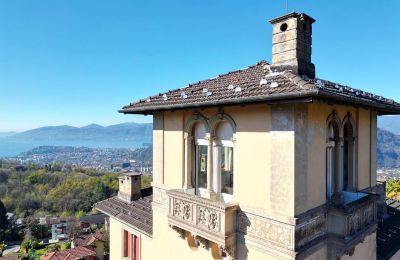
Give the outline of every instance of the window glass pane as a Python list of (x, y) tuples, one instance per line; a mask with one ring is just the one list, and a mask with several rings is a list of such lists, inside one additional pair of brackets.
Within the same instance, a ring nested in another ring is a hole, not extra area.
[(231, 147), (219, 147), (220, 159), (219, 164), (221, 175), (221, 191), (222, 193), (233, 194), (233, 148)]
[(198, 145), (197, 147), (196, 145), (196, 158), (196, 184), (197, 188), (206, 188), (207, 186), (207, 146), (202, 145)]

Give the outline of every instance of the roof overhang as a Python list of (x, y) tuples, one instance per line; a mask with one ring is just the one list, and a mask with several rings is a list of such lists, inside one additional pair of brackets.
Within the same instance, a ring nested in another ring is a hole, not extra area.
[(400, 107), (368, 101), (357, 98), (340, 95), (319, 89), (320, 90), (313, 90), (291, 93), (286, 93), (263, 96), (250, 97), (226, 100), (219, 100), (185, 104), (163, 105), (148, 107), (125, 108), (117, 111), (124, 114), (137, 114), (150, 115), (155, 112), (180, 110), (189, 109), (202, 109), (210, 107), (247, 105), (252, 104), (263, 103), (271, 105), (275, 104), (290, 103), (311, 103), (317, 101), (321, 101), (327, 103), (339, 104), (362, 107), (368, 109), (372, 109), (377, 111), (379, 115), (396, 115), (400, 114)]

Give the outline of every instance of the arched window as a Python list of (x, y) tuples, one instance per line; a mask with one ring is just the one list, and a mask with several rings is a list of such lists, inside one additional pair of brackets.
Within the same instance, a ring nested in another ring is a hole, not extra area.
[(206, 133), (207, 133), (205, 125), (199, 121), (193, 126), (193, 136), (194, 142), (193, 151), (192, 164), (194, 167), (194, 173), (192, 176), (192, 181), (193, 185), (196, 190), (196, 194), (200, 195), (204, 192), (207, 187), (207, 172), (208, 150), (208, 142), (206, 139)]
[(209, 136), (209, 126), (206, 118), (202, 114), (195, 112), (188, 120), (185, 125), (185, 166), (184, 185), (184, 189), (191, 190), (196, 194), (203, 197), (207, 188), (208, 178), (207, 179), (209, 167), (207, 167), (209, 163), (209, 142), (206, 137)]
[(224, 201), (228, 201), (232, 199), (233, 192), (234, 172), (234, 135), (236, 131), (236, 125), (231, 117), (221, 112), (212, 118), (210, 124), (213, 131), (214, 142), (213, 143), (213, 189), (216, 193), (221, 195), (221, 197)]
[(343, 155), (344, 160), (343, 163), (343, 184), (344, 190), (350, 191), (354, 191), (356, 188), (356, 182), (355, 159), (355, 127), (350, 115), (347, 115), (345, 119), (344, 118), (343, 129), (344, 144)]
[(215, 140), (215, 157), (214, 161), (215, 182), (215, 188), (218, 193), (233, 194), (233, 134), (233, 130), (231, 126), (228, 122), (224, 121), (219, 123), (215, 132), (216, 133)]
[(341, 186), (340, 161), (340, 127), (339, 120), (334, 112), (328, 119), (327, 124), (327, 138), (326, 157), (327, 187), (327, 199), (331, 199), (335, 192), (340, 192), (342, 188)]

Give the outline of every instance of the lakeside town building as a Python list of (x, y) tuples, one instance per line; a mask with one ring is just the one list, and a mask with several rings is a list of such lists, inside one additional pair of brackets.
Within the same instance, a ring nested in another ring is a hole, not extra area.
[(141, 174), (131, 173), (119, 177), (119, 195), (97, 203), (94, 207), (110, 217), (110, 259), (324, 259), (377, 259), (377, 221), (378, 207), (382, 200), (376, 181), (377, 115), (400, 114), (400, 103), (358, 89), (317, 78), (311, 58), (313, 18), (303, 13), (290, 13), (272, 20), (272, 64), (262, 60), (251, 66), (147, 98), (121, 108), (123, 114), (144, 114), (153, 116), (153, 180), (151, 188), (141, 189)]

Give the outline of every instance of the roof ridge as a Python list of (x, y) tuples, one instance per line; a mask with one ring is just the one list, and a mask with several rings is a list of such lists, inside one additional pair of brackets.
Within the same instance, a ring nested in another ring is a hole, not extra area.
[(304, 80), (302, 77), (290, 71), (286, 70), (281, 74), (295, 84), (298, 85), (302, 88), (314, 88), (315, 90), (315, 84), (313, 84), (309, 81)]

